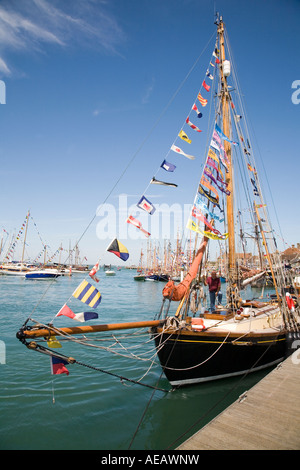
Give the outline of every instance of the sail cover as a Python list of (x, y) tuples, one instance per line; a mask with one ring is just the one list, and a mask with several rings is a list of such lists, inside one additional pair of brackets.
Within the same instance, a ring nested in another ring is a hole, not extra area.
[(183, 298), (187, 291), (193, 279), (196, 277), (198, 270), (200, 264), (207, 245), (208, 239), (207, 237), (204, 237), (201, 245), (188, 272), (182, 282), (176, 286), (173, 281), (169, 281), (165, 286), (163, 290), (163, 297), (167, 298), (174, 301), (179, 301)]

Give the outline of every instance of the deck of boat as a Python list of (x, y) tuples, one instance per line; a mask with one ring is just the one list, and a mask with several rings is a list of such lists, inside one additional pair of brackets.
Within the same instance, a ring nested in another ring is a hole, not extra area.
[(300, 351), (288, 358), (213, 420), (176, 449), (181, 451), (194, 450), (300, 450), (300, 402), (299, 398), (300, 386)]

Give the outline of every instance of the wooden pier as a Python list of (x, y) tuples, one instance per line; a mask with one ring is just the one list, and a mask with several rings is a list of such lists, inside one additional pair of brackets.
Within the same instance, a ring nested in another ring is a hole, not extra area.
[(194, 450), (300, 450), (300, 353), (299, 351), (288, 358), (236, 401), (205, 426), (176, 449), (181, 451)]

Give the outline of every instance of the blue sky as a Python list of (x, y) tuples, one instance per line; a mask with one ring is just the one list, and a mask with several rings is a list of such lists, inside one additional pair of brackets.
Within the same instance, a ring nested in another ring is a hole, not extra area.
[[(117, 258), (105, 252), (110, 238), (99, 237), (100, 230), (105, 229), (96, 213), (98, 207), (105, 203), (116, 209), (116, 220), (124, 223), (129, 236), (120, 239), (129, 249), (132, 262), (137, 262), (140, 248), (146, 246), (144, 239), (133, 240), (135, 228), (129, 227), (117, 212), (120, 204), (119, 194), (126, 194), (128, 205), (136, 204), (170, 148), (200, 87), (214, 43), (214, 10), (220, 11), (225, 21), (248, 113), (272, 191), (271, 206), (275, 205), (283, 236), (287, 244), (300, 243), (299, 201), (298, 177), (300, 173), (298, 142), (300, 115), (300, 105), (292, 103), (292, 83), (300, 78), (299, 51), (300, 2), (295, 0), (221, 0), (217, 1), (191, 0), (75, 0), (71, 2), (60, 0), (0, 0), (0, 77), (6, 84), (6, 104), (0, 104), (1, 136), (0, 142), (1, 214), (0, 225), (10, 233), (18, 231), (29, 208), (40, 234), (53, 253), (62, 242), (65, 250), (79, 239), (81, 253), (91, 264), (101, 257), (101, 261), (115, 263)], [(200, 174), (197, 163), (184, 160), (178, 164), (178, 173), (171, 178), (179, 184), (177, 189), (151, 187), (152, 202), (184, 205), (192, 202)], [(35, 225), (29, 231), (27, 252), (34, 258), (42, 249)], [(203, 142), (199, 143), (198, 162), (203, 161), (206, 136), (203, 131)], [(193, 72), (186, 76), (202, 52)], [(274, 229), (279, 233), (275, 216)], [(212, 37), (209, 48), (204, 48)]]

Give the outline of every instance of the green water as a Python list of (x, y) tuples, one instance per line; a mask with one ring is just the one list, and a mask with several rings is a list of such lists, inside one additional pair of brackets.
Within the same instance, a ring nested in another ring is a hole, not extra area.
[[(63, 277), (54, 282), (26, 280), (18, 277), (0, 276), (1, 318), (1, 341), (5, 344), (6, 357), (5, 364), (0, 364), (1, 383), (0, 400), (0, 450), (74, 450), (160, 450), (173, 449), (208, 422), (262, 378), (268, 371), (248, 375), (244, 378), (229, 379), (183, 388), (167, 393), (131, 383), (107, 374), (74, 364), (68, 365), (69, 375), (51, 376), (48, 356), (29, 350), (16, 339), (16, 333), (29, 315), (45, 324), (51, 320), (66, 301), (77, 307), (77, 312), (85, 310), (77, 299), (67, 301), (84, 276), (76, 274), (71, 277)], [(133, 277), (136, 272), (124, 269), (112, 277), (106, 277), (102, 271), (99, 286), (103, 299), (98, 309), (100, 323), (153, 319), (161, 304), (161, 293), (164, 283), (158, 282), (134, 282)], [(112, 373), (136, 380), (142, 378), (142, 382), (155, 386), (158, 380), (160, 388), (170, 390), (170, 386), (164, 376), (160, 380), (161, 372), (160, 364), (154, 364), (143, 378), (150, 364), (114, 355), (102, 350), (79, 346), (73, 343), (62, 346), (63, 352), (84, 363)], [(55, 326), (71, 326), (78, 325), (73, 320), (60, 317), (55, 320)], [(151, 353), (153, 346), (146, 335), (142, 340), (142, 344)]]

